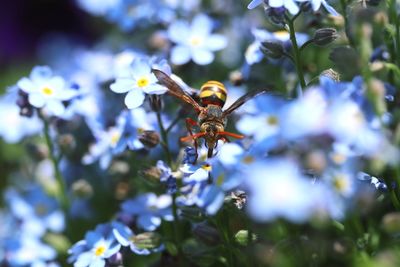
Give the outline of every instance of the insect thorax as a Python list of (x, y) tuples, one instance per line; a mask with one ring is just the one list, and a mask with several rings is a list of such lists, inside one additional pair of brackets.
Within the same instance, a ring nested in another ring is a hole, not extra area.
[(225, 128), (226, 122), (226, 118), (224, 118), (223, 114), (222, 109), (220, 106), (216, 105), (208, 105), (205, 110), (205, 111), (200, 113), (198, 119), (199, 126), (206, 122), (212, 122), (222, 124)]

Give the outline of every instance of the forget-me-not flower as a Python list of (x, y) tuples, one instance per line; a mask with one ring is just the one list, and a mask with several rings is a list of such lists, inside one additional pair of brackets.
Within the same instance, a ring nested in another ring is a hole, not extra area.
[(192, 59), (196, 64), (203, 65), (209, 64), (214, 60), (214, 56), (213, 52), (223, 49), (227, 44), (227, 40), (223, 35), (211, 33), (213, 29), (213, 22), (209, 17), (203, 14), (200, 14), (194, 17), (190, 25), (186, 21), (180, 20), (176, 21), (169, 26), (168, 31), (168, 38), (177, 45), (171, 49), (171, 62), (177, 65), (181, 65), (187, 63)]
[[(295, 2), (294, 0), (269, 0), (268, 3), (269, 6), (273, 8), (285, 7), (292, 15), (297, 14), (300, 10), (298, 6)], [(248, 9), (252, 9), (258, 6), (264, 2), (264, 0), (253, 0), (249, 3), (248, 8)]]
[[(261, 43), (267, 41), (280, 43), (286, 49), (290, 49), (291, 45), (290, 36), (289, 32), (285, 31), (285, 30), (273, 32), (268, 31), (263, 29), (253, 28), (251, 31), (255, 39), (253, 43), (249, 45), (245, 52), (245, 56), (246, 62), (250, 65), (260, 62), (263, 59), (264, 55), (261, 49)], [(306, 42), (309, 38), (307, 34), (296, 32), (295, 34), (298, 46), (300, 46)]]
[(156, 248), (152, 249), (147, 248), (138, 246), (136, 236), (131, 229), (127, 226), (119, 222), (114, 221), (116, 222), (112, 222), (113, 232), (114, 235), (118, 242), (123, 246), (129, 246), (129, 247), (133, 253), (140, 255), (146, 255), (151, 254), (151, 253), (160, 251), (163, 247), (162, 245)]
[(153, 231), (161, 225), (162, 219), (169, 221), (173, 220), (172, 212), (171, 208), (172, 202), (172, 197), (169, 195), (162, 195), (158, 196), (153, 193), (149, 193), (140, 195), (133, 199), (128, 200), (122, 203), (121, 208), (122, 209), (121, 216), (125, 218), (125, 217), (136, 218), (137, 225), (142, 228), (148, 231)]
[(23, 91), (28, 94), (28, 100), (31, 105), (37, 108), (45, 108), (51, 115), (60, 116), (64, 113), (65, 109), (63, 102), (69, 100), (78, 95), (77, 90), (68, 87), (65, 80), (59, 76), (54, 76), (52, 70), (47, 66), (36, 66), (32, 71), (28, 79), (26, 76), (18, 81), (17, 86)]
[(71, 264), (73, 262), (75, 267), (84, 267), (88, 266), (93, 267), (104, 267), (106, 264), (106, 259), (107, 259), (114, 255), (120, 250), (121, 246), (117, 241), (114, 236), (112, 230), (113, 229), (110, 224), (99, 224), (94, 231), (90, 231), (85, 234), (85, 239), (78, 242), (70, 248), (68, 252), (70, 256), (68, 260)]
[(300, 10), (298, 6), (295, 2), (308, 2), (312, 5), (313, 11), (315, 11), (319, 10), (320, 6), (323, 5), (326, 10), (330, 13), (335, 16), (339, 15), (335, 9), (331, 6), (324, 0), (267, 0), (269, 1), (261, 0), (253, 0), (248, 4), (248, 9), (252, 9), (260, 5), (265, 2), (267, 5), (273, 8), (285, 7), (289, 12), (293, 15), (297, 14)]
[(16, 105), (17, 96), (16, 91), (12, 90), (4, 96), (0, 97), (0, 117), (2, 118), (0, 121), (0, 136), (8, 143), (14, 143), (18, 142), (27, 136), (37, 134), (42, 131), (43, 127), (43, 123), (37, 116), (27, 117), (20, 115), (20, 108)]
[(145, 98), (145, 94), (164, 94), (168, 89), (164, 87), (157, 83), (158, 81), (154, 74), (151, 71), (152, 66), (148, 59), (141, 58), (136, 58), (133, 62), (130, 68), (128, 68), (118, 73), (116, 80), (110, 87), (111, 90), (116, 93), (127, 93), (125, 100), (125, 105), (130, 109), (136, 108), (142, 105)]

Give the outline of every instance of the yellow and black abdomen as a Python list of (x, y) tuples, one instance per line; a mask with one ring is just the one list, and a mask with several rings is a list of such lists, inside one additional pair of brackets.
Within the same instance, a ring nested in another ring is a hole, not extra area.
[(202, 86), (200, 90), (200, 95), (201, 103), (204, 107), (210, 104), (215, 105), (217, 105), (221, 107), (223, 106), (226, 100), (227, 95), (227, 91), (224, 85), (221, 83), (217, 81), (208, 81)]

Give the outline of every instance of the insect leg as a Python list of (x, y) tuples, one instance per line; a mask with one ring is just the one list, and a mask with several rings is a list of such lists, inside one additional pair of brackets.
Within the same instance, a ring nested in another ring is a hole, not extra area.
[[(188, 131), (191, 137), (193, 135), (192, 128), (192, 127), (197, 126), (198, 126), (197, 122), (190, 118), (186, 118), (186, 126)], [(197, 139), (194, 139), (194, 142), (196, 155), (198, 154), (197, 152), (198, 148), (198, 144)]]
[(227, 135), (228, 136), (235, 138), (240, 139), (244, 138), (244, 135), (241, 135), (233, 133), (222, 131), (224, 132), (218, 132), (219, 135), (225, 136), (225, 139)]

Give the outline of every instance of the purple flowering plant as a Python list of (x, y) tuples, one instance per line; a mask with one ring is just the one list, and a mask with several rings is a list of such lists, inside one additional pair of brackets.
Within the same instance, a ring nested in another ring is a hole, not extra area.
[[(26, 11), (38, 24), (12, 19), (13, 7), (5, 5), (0, 15), (11, 21), (0, 24), (0, 36), (8, 42), (0, 45), (0, 57), (7, 65), (0, 63), (0, 169), (3, 175), (0, 184), (0, 266), (64, 266), (87, 267), (136, 266), (355, 266), (378, 266), (397, 267), (400, 263), (400, 133), (399, 99), (400, 77), (400, 10), (397, 1), (313, 0), (243, 0), (239, 1), (159, 0), (90, 0), (58, 1), (53, 5), (26, 1)], [(64, 24), (54, 23), (57, 15)], [(246, 93), (254, 94), (240, 102)], [(231, 114), (231, 104), (237, 109)]]

